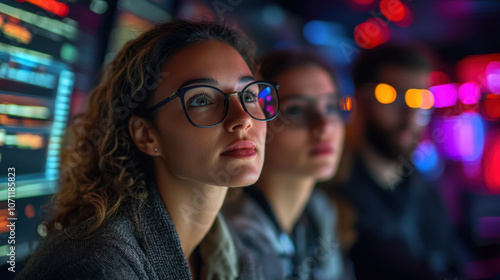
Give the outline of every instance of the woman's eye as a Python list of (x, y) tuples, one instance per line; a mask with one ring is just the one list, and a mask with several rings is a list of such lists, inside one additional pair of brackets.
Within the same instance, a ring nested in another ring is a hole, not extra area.
[(339, 106), (336, 104), (328, 104), (326, 107), (326, 113), (329, 114), (329, 115), (338, 113), (339, 109)]
[(285, 108), (285, 109), (283, 113), (288, 116), (293, 117), (297, 117), (303, 114), (304, 112), (304, 108), (297, 106), (292, 106)]
[(255, 103), (257, 100), (257, 95), (249, 91), (246, 91), (243, 95), (243, 101), (246, 103)]
[(207, 95), (200, 94), (200, 95), (192, 97), (187, 103), (189, 107), (202, 107), (211, 104), (210, 99)]

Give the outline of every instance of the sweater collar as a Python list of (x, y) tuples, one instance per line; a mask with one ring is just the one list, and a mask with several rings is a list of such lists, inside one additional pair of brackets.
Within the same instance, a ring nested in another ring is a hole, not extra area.
[[(184, 255), (179, 237), (177, 231), (169, 214), (162, 200), (156, 184), (151, 182), (148, 186), (148, 197), (145, 205), (142, 206), (138, 219), (139, 229), (139, 236), (146, 255), (150, 260), (158, 275), (159, 279), (192, 279), (187, 260)], [(211, 228), (207, 234), (202, 240), (199, 246), (200, 255), (202, 260), (201, 275), (201, 279), (235, 279), (238, 275), (238, 258), (233, 239), (221, 214), (218, 214)]]
[(162, 200), (155, 183), (148, 184), (148, 196), (146, 200), (146, 204), (140, 208), (139, 215), (136, 216), (138, 220), (138, 235), (146, 256), (156, 270), (159, 279), (192, 279), (187, 260), (183, 253), (179, 237), (177, 231), (169, 214)]

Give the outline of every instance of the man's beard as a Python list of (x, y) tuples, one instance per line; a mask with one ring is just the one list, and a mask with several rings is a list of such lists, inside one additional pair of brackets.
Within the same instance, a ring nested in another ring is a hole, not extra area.
[(400, 133), (408, 128), (403, 125), (401, 125), (389, 131), (385, 130), (378, 125), (372, 118), (368, 118), (366, 122), (365, 136), (367, 140), (375, 150), (385, 158), (392, 161), (398, 160), (399, 157), (402, 156), (406, 159), (410, 159), (410, 156), (416, 146), (416, 142), (408, 146), (410, 147), (405, 147), (400, 143), (398, 138)]

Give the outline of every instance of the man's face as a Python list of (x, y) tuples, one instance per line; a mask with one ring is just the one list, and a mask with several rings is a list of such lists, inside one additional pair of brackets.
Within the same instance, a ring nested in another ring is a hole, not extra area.
[(385, 83), (390, 85), (396, 89), (397, 93), (397, 101), (390, 104), (383, 104), (378, 102), (373, 98), (375, 86), (365, 88), (370, 92), (363, 92), (364, 95), (371, 95), (362, 107), (365, 122), (366, 126), (365, 130), (367, 141), (385, 157), (392, 160), (396, 160), (400, 156), (408, 158), (417, 145), (424, 127), (425, 126), (419, 124), (418, 120), (424, 109), (413, 109), (404, 104), (404, 95), (408, 89), (427, 89), (430, 85), (430, 72), (423, 70), (416, 70), (403, 68), (396, 66), (387, 66), (381, 69), (379, 77), (379, 83)]

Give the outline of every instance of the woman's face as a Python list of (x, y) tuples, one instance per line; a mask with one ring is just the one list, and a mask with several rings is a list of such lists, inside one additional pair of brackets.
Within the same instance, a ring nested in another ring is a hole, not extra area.
[(320, 67), (314, 66), (304, 66), (288, 70), (277, 76), (275, 80), (280, 86), (280, 96), (281, 104), (280, 115), (274, 120), (268, 123), (268, 128), (264, 172), (276, 172), (298, 176), (312, 177), (318, 180), (330, 178), (335, 173), (341, 153), (344, 139), (344, 124), (337, 108), (339, 99), (337, 90), (328, 73)]
[[(189, 122), (184, 112), (180, 98), (176, 98), (155, 111), (154, 124), (156, 128), (159, 141), (159, 156), (154, 158), (156, 167), (161, 166), (172, 180), (221, 186), (244, 186), (252, 184), (258, 179), (263, 165), (266, 128), (266, 122), (255, 120), (247, 114), (236, 96), (230, 96), (229, 101), (229, 107), (227, 115), (221, 124), (208, 128), (202, 128), (196, 127)], [(230, 46), (217, 40), (209, 40), (192, 45), (174, 54), (162, 67), (164, 79), (156, 91), (150, 106), (159, 102), (180, 88), (192, 85), (209, 85), (217, 87), (226, 93), (240, 91), (246, 85), (253, 80), (253, 75), (247, 64), (238, 52)]]

